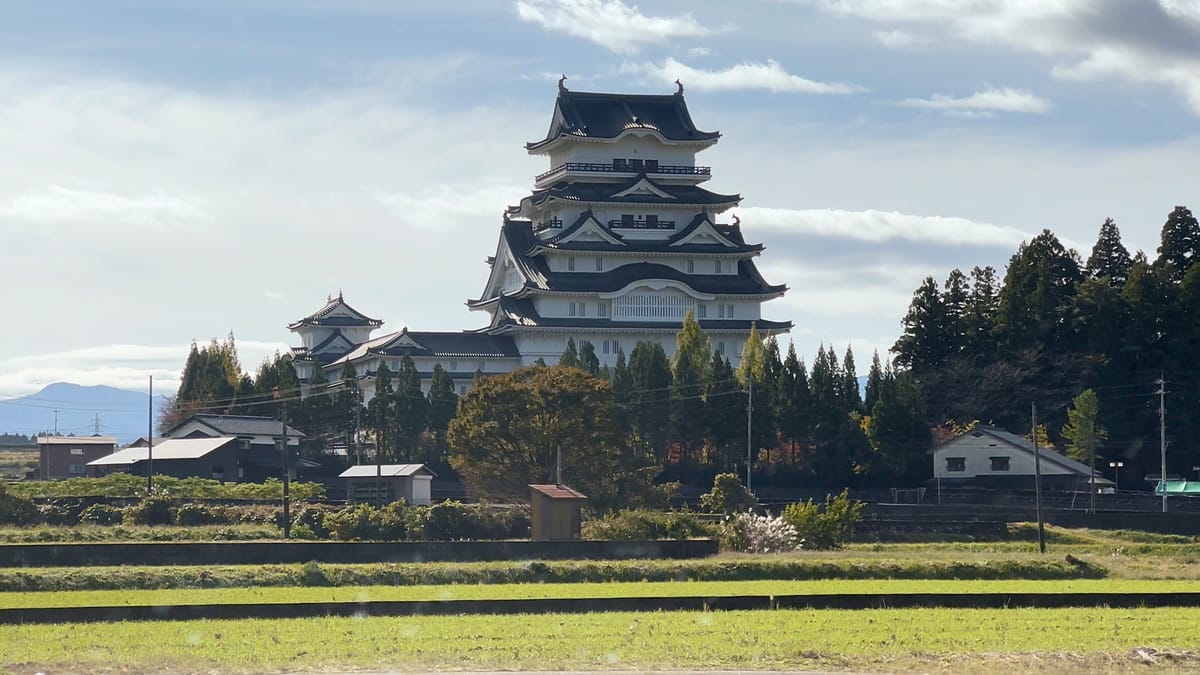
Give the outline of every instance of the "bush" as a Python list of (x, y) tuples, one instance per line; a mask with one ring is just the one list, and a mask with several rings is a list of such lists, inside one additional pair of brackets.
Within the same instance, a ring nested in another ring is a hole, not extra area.
[(170, 500), (162, 497), (150, 497), (142, 500), (139, 504), (127, 508), (124, 512), (122, 522), (127, 525), (168, 525), (174, 523), (174, 515)]
[(698, 519), (694, 514), (674, 511), (657, 511), (645, 509), (628, 509), (583, 523), (581, 535), (586, 539), (636, 541), (640, 540), (679, 539), (712, 536), (714, 528)]
[(123, 517), (123, 509), (110, 505), (97, 503), (86, 507), (79, 515), (79, 522), (82, 524), (103, 525), (104, 526), (121, 524)]
[[(282, 497), (282, 483), (279, 479), (269, 478), (263, 483), (222, 483), (216, 480), (193, 477), (185, 478), (157, 475), (153, 478), (155, 495), (176, 499), (226, 499), (277, 500)], [(143, 497), (146, 491), (146, 479), (128, 474), (117, 473), (98, 478), (74, 478), (58, 481), (29, 481), (14, 485), (13, 493), (25, 497), (61, 498), (66, 497)], [(297, 501), (325, 497), (324, 487), (320, 483), (294, 482), (290, 484), (290, 496)]]
[(375, 510), (369, 504), (359, 504), (355, 506), (349, 506), (325, 514), (323, 521), (323, 527), (328, 531), (331, 538), (341, 540), (354, 540), (373, 539), (376, 531), (373, 519)]
[(480, 519), (465, 505), (456, 501), (445, 501), (428, 507), (423, 532), (423, 538), (429, 540), (443, 540), (470, 539), (479, 529), (478, 524)]
[(175, 509), (174, 518), (174, 523), (183, 526), (189, 526), (213, 524), (218, 522), (213, 512), (208, 508), (203, 505), (189, 503), (181, 506)]
[(722, 473), (715, 476), (712, 490), (700, 497), (701, 506), (710, 513), (739, 513), (752, 509), (757, 506), (757, 501), (754, 496), (742, 483), (736, 474), (730, 473)]
[(32, 525), (37, 523), (39, 519), (39, 514), (38, 510), (29, 498), (13, 494), (7, 490), (4, 485), (0, 483), (0, 523), (22, 526)]
[[(301, 507), (294, 515), (292, 521), (292, 533), (294, 537), (299, 538), (319, 539), (328, 537), (330, 533), (324, 522), (325, 516), (333, 511), (330, 507), (316, 504), (310, 504)], [(311, 533), (311, 536), (301, 536), (298, 532)]]
[(861, 513), (864, 503), (848, 499), (848, 491), (844, 489), (838, 496), (827, 496), (822, 510), (812, 500), (792, 504), (783, 509), (782, 518), (795, 529), (807, 548), (818, 549), (828, 549), (839, 548), (853, 536), (855, 527), (861, 519)]
[(720, 533), (721, 547), (726, 550), (753, 553), (774, 553), (798, 550), (803, 543), (794, 527), (786, 522), (780, 517), (761, 515), (748, 511), (730, 516), (723, 522)]

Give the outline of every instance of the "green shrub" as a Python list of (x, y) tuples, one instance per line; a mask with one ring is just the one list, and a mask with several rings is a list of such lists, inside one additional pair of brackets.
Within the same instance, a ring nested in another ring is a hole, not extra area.
[(659, 511), (644, 509), (628, 509), (611, 514), (599, 519), (583, 522), (581, 535), (585, 539), (635, 541), (641, 540), (678, 539), (712, 536), (715, 529), (691, 513), (674, 511)]
[(332, 507), (316, 504), (308, 504), (299, 508), (295, 513), (292, 520), (292, 535), (301, 538), (296, 532), (302, 527), (313, 535), (305, 538), (319, 539), (328, 537), (330, 533), (324, 522), (325, 516), (333, 511)]
[(174, 514), (170, 500), (162, 497), (151, 497), (143, 499), (140, 503), (125, 509), (122, 522), (127, 525), (168, 525), (174, 523)]
[(328, 531), (331, 538), (341, 540), (354, 540), (373, 539), (376, 529), (373, 519), (375, 510), (369, 504), (360, 504), (353, 506), (347, 506), (341, 509), (324, 514), (323, 527)]
[(407, 530), (405, 515), (408, 508), (403, 500), (398, 500), (382, 507), (373, 514), (372, 520), (375, 530), (374, 538), (382, 540), (404, 540)]
[(701, 496), (700, 501), (702, 508), (711, 513), (738, 513), (750, 510), (757, 506), (757, 501), (754, 496), (742, 483), (736, 474), (730, 473), (722, 473), (715, 476), (712, 491)]
[(328, 586), (332, 584), (320, 565), (320, 564), (314, 561), (305, 562), (301, 567), (301, 579), (304, 586)]
[(55, 502), (37, 505), (38, 517), (39, 522), (56, 526), (72, 526), (78, 524), (83, 506), (75, 501), (57, 500)]
[(479, 528), (477, 527), (478, 519), (466, 505), (456, 501), (447, 501), (429, 506), (424, 526), (423, 538), (429, 540), (449, 540), (473, 538), (472, 536)]
[[(75, 478), (59, 481), (26, 481), (13, 486), (13, 494), (30, 498), (99, 497), (140, 497), (146, 494), (146, 478), (121, 473), (117, 473), (98, 478)], [(222, 499), (277, 500), (282, 498), (282, 481), (274, 478), (267, 479), (264, 483), (222, 483), (215, 480), (199, 478), (180, 478), (156, 475), (154, 479), (154, 490), (156, 495), (174, 499)], [(321, 498), (325, 496), (324, 487), (320, 483), (294, 482), (290, 484), (290, 496), (297, 501)]]
[(839, 548), (853, 536), (855, 527), (861, 519), (861, 513), (864, 503), (848, 499), (848, 491), (844, 489), (837, 497), (827, 495), (823, 509), (812, 501), (794, 503), (784, 509), (782, 515), (783, 520), (793, 527), (801, 538), (805, 548), (821, 550)]
[(212, 511), (204, 505), (189, 503), (179, 506), (174, 513), (174, 523), (183, 526), (189, 526), (213, 524), (217, 522)]
[(82, 524), (101, 525), (105, 526), (112, 525), (116, 525), (122, 522), (123, 514), (122, 508), (106, 504), (97, 503), (87, 507), (80, 512), (78, 521)]
[(30, 499), (10, 492), (4, 484), (0, 483), (0, 523), (12, 525), (24, 526), (36, 524), (39, 519), (39, 512)]

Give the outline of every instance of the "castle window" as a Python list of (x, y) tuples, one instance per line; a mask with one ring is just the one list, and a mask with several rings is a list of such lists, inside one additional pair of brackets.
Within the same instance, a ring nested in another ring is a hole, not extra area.
[(569, 302), (569, 316), (573, 317), (576, 316), (576, 302)]
[(578, 302), (579, 316), (586, 316), (586, 309), (587, 303), (583, 302)]
[(687, 273), (694, 273), (695, 261), (691, 259), (687, 260)]
[(607, 301), (601, 301), (597, 303), (597, 315), (601, 317), (607, 317), (609, 313), (609, 307)]
[(719, 274), (722, 273), (722, 261), (718, 259), (714, 261), (714, 267), (715, 273)]
[(603, 258), (597, 257), (595, 260), (595, 269), (598, 273), (604, 270)]
[(734, 318), (734, 304), (728, 304), (726, 314), (726, 318), (730, 318), (730, 319)]
[(725, 310), (726, 304), (718, 304), (718, 318), (725, 318)]
[(575, 271), (575, 257), (568, 257), (567, 262), (567, 267), (568, 271)]
[(610, 354), (610, 341), (605, 339), (602, 343), (602, 354)]
[(457, 371), (457, 369), (458, 365), (456, 361), (452, 361), (448, 362), (448, 370), (451, 371)]
[(718, 341), (716, 350), (718, 354), (725, 355), (725, 341)]
[(697, 317), (702, 319), (707, 317), (707, 305), (702, 303), (697, 305)]

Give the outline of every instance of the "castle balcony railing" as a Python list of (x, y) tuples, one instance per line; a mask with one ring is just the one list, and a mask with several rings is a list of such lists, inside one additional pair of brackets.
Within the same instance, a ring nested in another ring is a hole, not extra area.
[(566, 162), (536, 176), (534, 181), (538, 181), (561, 172), (635, 173), (640, 173), (687, 176), (711, 176), (711, 166), (663, 165), (659, 164), (654, 160), (639, 161), (635, 159), (610, 163), (594, 163)]

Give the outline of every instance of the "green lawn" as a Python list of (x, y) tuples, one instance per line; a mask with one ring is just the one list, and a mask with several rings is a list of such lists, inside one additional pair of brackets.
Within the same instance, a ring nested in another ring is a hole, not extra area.
[(628, 614), (480, 616), (395, 618), (347, 618), (14, 626), (0, 627), (0, 666), (19, 672), (237, 671), (242, 672), (367, 669), (424, 670), (518, 669), (866, 669), (976, 672), (981, 670), (1109, 672), (1137, 667), (1147, 657), (1183, 668), (1200, 665), (1194, 652), (1200, 609), (922, 610), (699, 612)]
[(690, 582), (592, 583), (396, 586), (322, 587), (276, 587), (42, 592), (0, 592), (0, 608), (242, 603), (349, 602), (404, 600), (457, 600), (689, 596), (784, 595), (858, 593), (933, 593), (1108, 592), (1131, 593), (1169, 592), (1200, 592), (1200, 581), (1161, 581), (1080, 579), (1076, 580), (1014, 580), (992, 581), (951, 580), (849, 580)]

